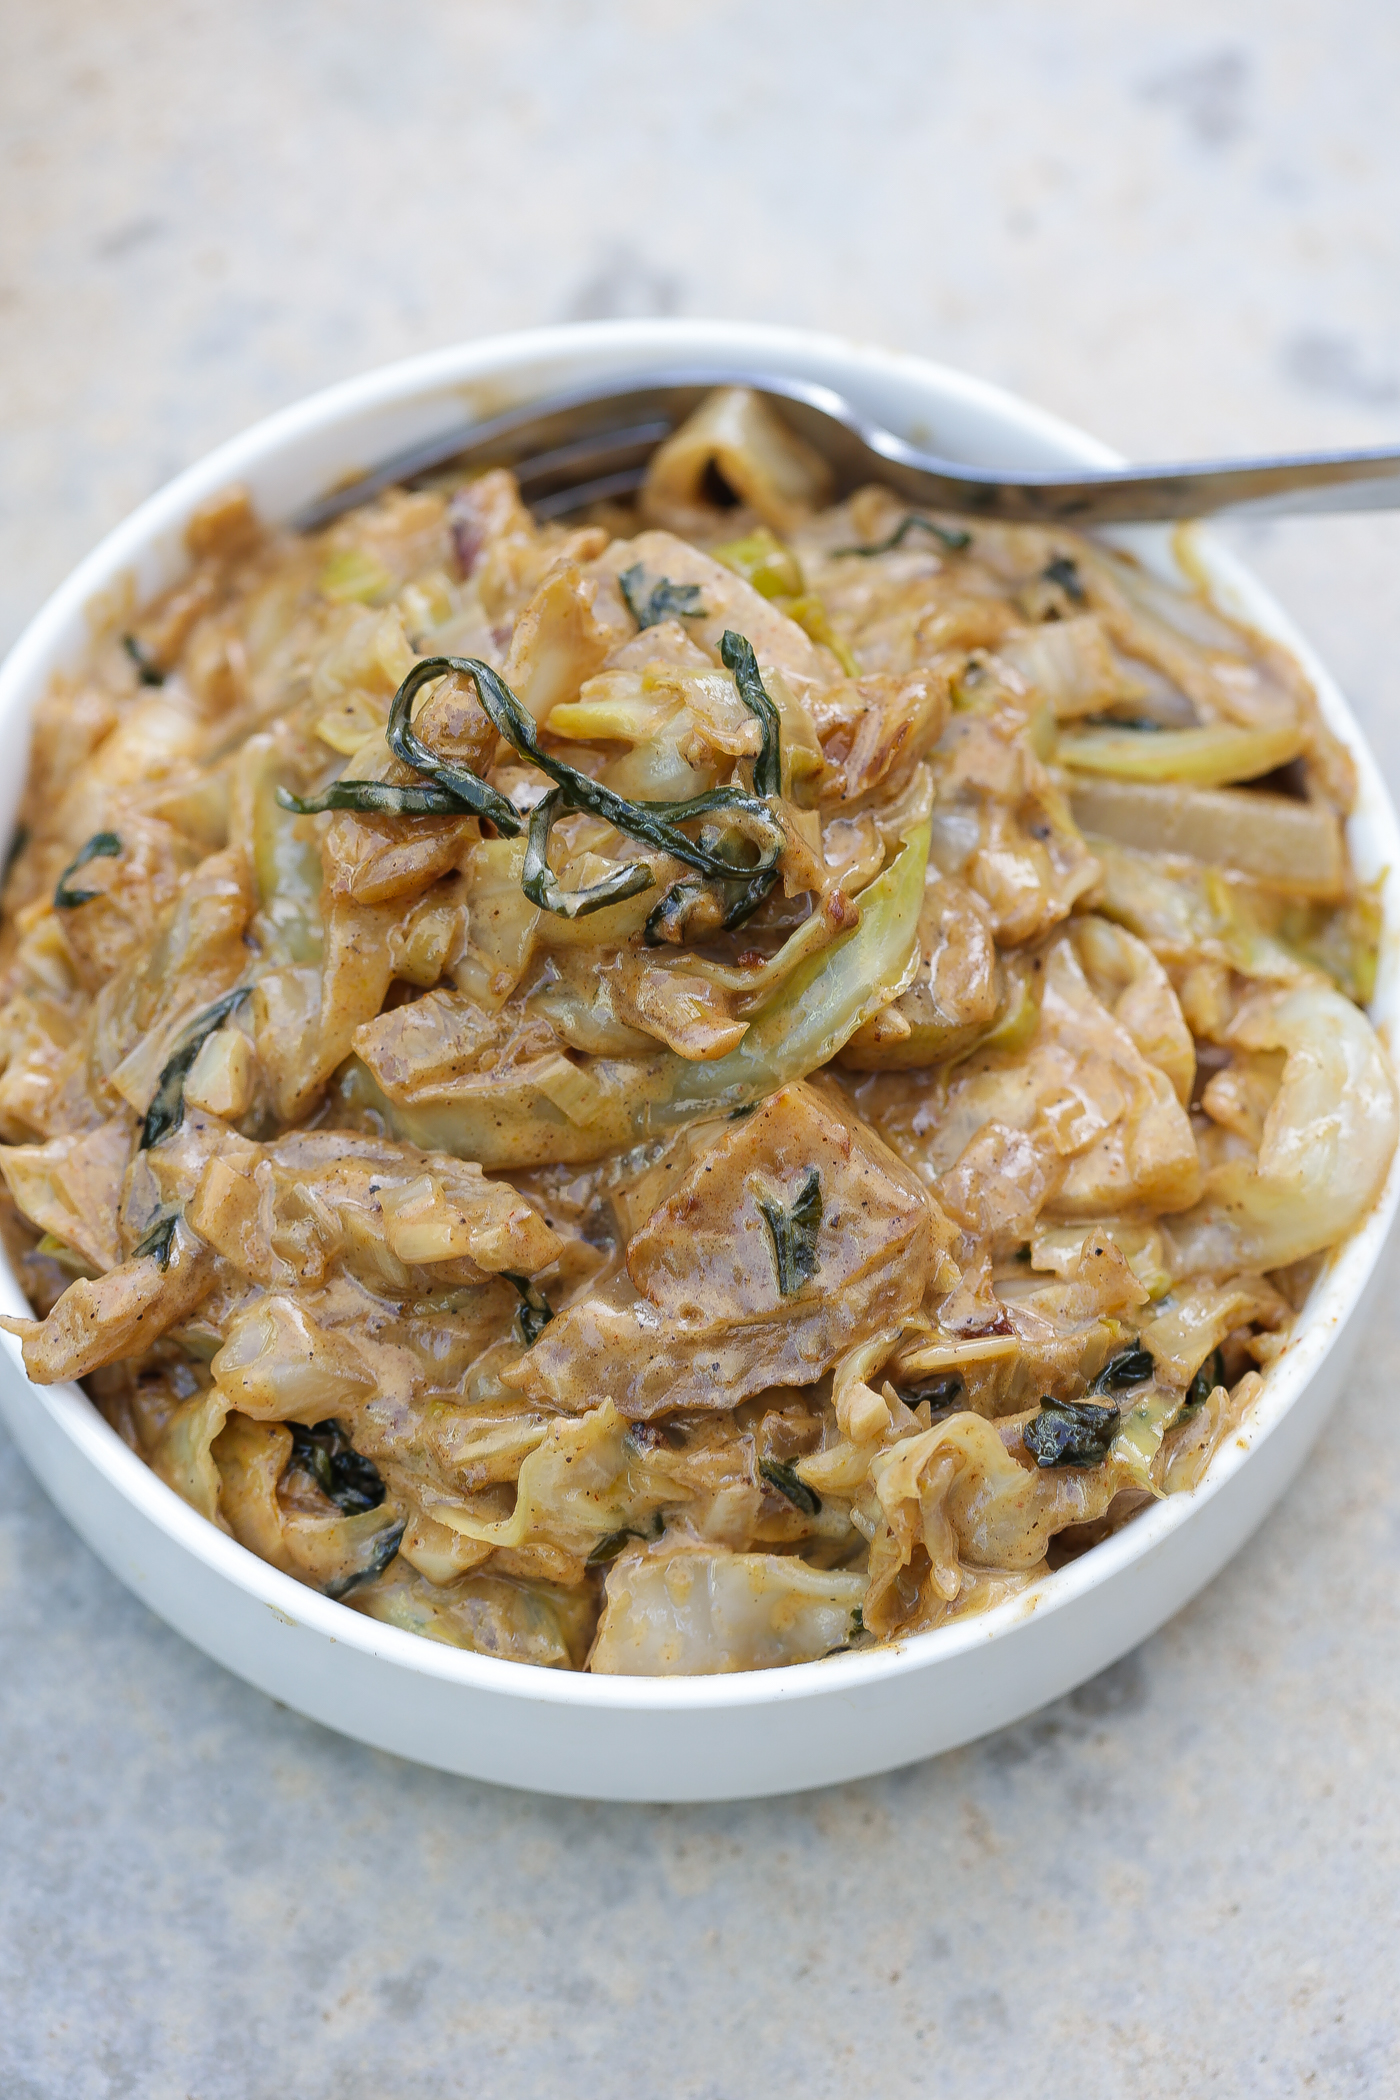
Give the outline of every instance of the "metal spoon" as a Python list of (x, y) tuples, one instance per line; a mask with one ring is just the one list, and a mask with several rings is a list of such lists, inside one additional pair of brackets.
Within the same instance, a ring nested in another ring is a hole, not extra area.
[(918, 448), (871, 421), (833, 390), (817, 383), (764, 373), (679, 371), (650, 377), (643, 382), (615, 381), (539, 400), (477, 424), (461, 426), (399, 454), (304, 509), (294, 521), (299, 530), (315, 530), (389, 486), (417, 480), (450, 464), (513, 467), (526, 501), (538, 518), (560, 517), (601, 499), (628, 496), (641, 485), (650, 456), (714, 388), (740, 384), (768, 398), (786, 422), (827, 459), (841, 493), (876, 479), (918, 504), (997, 520), (1084, 525), (1184, 519), (1220, 513), (1279, 514), (1400, 507), (1400, 447), (1221, 462), (1029, 473), (970, 466)]

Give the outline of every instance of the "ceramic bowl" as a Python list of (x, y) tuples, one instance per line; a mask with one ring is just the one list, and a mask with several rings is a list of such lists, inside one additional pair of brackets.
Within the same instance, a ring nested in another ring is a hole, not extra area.
[[(767, 1672), (669, 1680), (562, 1673), (466, 1653), (379, 1624), (275, 1571), (197, 1515), (134, 1456), (75, 1385), (31, 1386), (12, 1338), (0, 1335), (0, 1411), (32, 1469), (83, 1540), (150, 1608), (213, 1658), (283, 1703), (368, 1744), (466, 1776), (559, 1794), (635, 1801), (684, 1801), (765, 1795), (850, 1780), (940, 1751), (1012, 1722), (1103, 1669), (1162, 1624), (1213, 1577), (1279, 1498), (1329, 1415), (1362, 1323), (1366, 1294), (1400, 1195), (1399, 1166), (1363, 1226), (1331, 1257), (1259, 1402), (1195, 1491), (1160, 1501), (1114, 1536), (1003, 1607), (885, 1647)], [(420, 438), (595, 377), (672, 369), (770, 369), (829, 384), (894, 430), (966, 461), (1013, 468), (1114, 462), (1102, 445), (1024, 402), (952, 370), (806, 333), (725, 323), (622, 322), (543, 330), (473, 343), (391, 366), (314, 396), (222, 446), (143, 505), (78, 567), (31, 623), (0, 672), (0, 737), (13, 756), (0, 785), (0, 839), (8, 839), (21, 786), (29, 716), (55, 670), (76, 668), (110, 594), (133, 587), (140, 603), (181, 574), (183, 525), (201, 501), (234, 480), (246, 482), (263, 517), (279, 521), (341, 481)], [(1400, 919), (1400, 835), (1378, 771), (1336, 687), (1270, 598), (1237, 562), (1203, 536), (1200, 547), (1220, 603), (1292, 646), (1315, 679), (1326, 718), (1354, 752), (1361, 786), (1349, 844), (1363, 879), (1385, 871), (1386, 929), (1374, 1018), (1393, 1040)], [(1139, 530), (1133, 544), (1155, 567), (1171, 568), (1169, 536)], [(12, 1273), (0, 1267), (4, 1310), (28, 1311)]]

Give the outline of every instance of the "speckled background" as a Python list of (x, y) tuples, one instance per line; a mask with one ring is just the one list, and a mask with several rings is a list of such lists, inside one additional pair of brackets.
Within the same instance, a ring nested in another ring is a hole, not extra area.
[[(222, 1674), (117, 1589), (0, 1448), (0, 2092), (6, 2100), (553, 2100), (557, 2095), (852, 2096), (1390, 2095), (1400, 2089), (1400, 1496), (1393, 1485), (1400, 1261), (1393, 1253), (1349, 1394), (1302, 1481), (1232, 1568), (1161, 1636), (1062, 1704), (982, 1745), (876, 1781), (784, 1803), (644, 1811), (543, 1801), (443, 1778), (337, 1740)], [(985, 0), (959, 8), (933, 0), (514, 0), (239, 0), (9, 0), (0, 31), (0, 640), (108, 526), (176, 469), (257, 415), (367, 364), (456, 338), (561, 317), (678, 312), (790, 320), (929, 353), (1020, 388), (1139, 456), (1400, 437), (1400, 11), (1380, 0)], [(1400, 518), (1280, 524), (1234, 535), (1338, 671), (1393, 778), (1399, 777)]]

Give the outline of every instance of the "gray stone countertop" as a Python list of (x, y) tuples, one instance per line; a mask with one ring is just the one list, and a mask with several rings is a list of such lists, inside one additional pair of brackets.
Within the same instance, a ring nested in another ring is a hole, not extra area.
[[(1390, 1253), (1344, 1401), (1302, 1477), (1258, 1536), (1194, 1606), (1116, 1668), (1016, 1729), (890, 1777), (784, 1802), (646, 1810), (546, 1801), (446, 1778), (338, 1740), (225, 1675), (136, 1605), (73, 1538), (5, 1444), (0, 1454), (0, 2090), (7, 2100), (551, 2099), (568, 2094), (993, 2096), (1388, 2095), (1400, 2090), (1400, 1495), (1394, 1479), (1400, 1254)], [(787, 320), (930, 354), (1018, 388), (1141, 457), (1394, 438), (1400, 425), (1400, 13), (1380, 0), (983, 0), (975, 7), (825, 0), (441, 1), (50, 1), (0, 10), (0, 641), (112, 522), (180, 466), (264, 411), (377, 361), (466, 336), (569, 316), (672, 312)], [(1399, 519), (1256, 527), (1233, 535), (1338, 672), (1393, 779), (1398, 775)]]

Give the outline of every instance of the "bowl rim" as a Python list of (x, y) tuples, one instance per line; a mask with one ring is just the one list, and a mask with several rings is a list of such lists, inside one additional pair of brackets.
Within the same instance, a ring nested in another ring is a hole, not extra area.
[[(1029, 1618), (1059, 1613), (1151, 1554), (1221, 1492), (1295, 1405), (1356, 1312), (1400, 1204), (1400, 1150), (1362, 1223), (1327, 1258), (1294, 1333), (1244, 1423), (1222, 1444), (1197, 1488), (1160, 1499), (1101, 1544), (992, 1609), (874, 1647), (777, 1668), (683, 1677), (613, 1676), (558, 1670), (459, 1650), (371, 1619), (271, 1567), (194, 1511), (128, 1447), (75, 1383), (28, 1389), (63, 1434), (149, 1523), (282, 1620), (423, 1675), (532, 1704), (628, 1711), (741, 1708), (859, 1691), (990, 1645)], [(1116, 465), (1122, 457), (1071, 424), (1006, 389), (924, 358), (798, 329), (725, 321), (650, 320), (579, 323), (481, 338), (383, 365), (310, 395), (262, 419), (207, 453), (132, 511), (69, 573), (26, 626), (0, 666), (0, 726), (36, 702), (54, 671), (72, 666), (91, 614), (209, 496), (298, 444), (372, 413), (455, 396), (483, 415), (482, 392), (497, 406), (542, 391), (527, 376), (537, 367), (582, 359), (590, 376), (739, 361), (826, 378), (838, 364), (848, 384), (912, 381), (931, 395), (982, 414), (1015, 458)], [(1364, 861), (1381, 881), (1384, 927), (1381, 974), (1370, 1012), (1388, 1049), (1400, 1018), (1400, 827), (1373, 755), (1337, 686), (1311, 647), (1241, 561), (1197, 527), (1194, 549), (1219, 604), (1291, 648), (1313, 683), (1326, 721), (1347, 745), (1357, 766), (1359, 796), (1349, 829), (1364, 833)], [(13, 1271), (0, 1261), (0, 1301), (6, 1311), (30, 1314)], [(27, 1384), (16, 1338), (0, 1335), (20, 1382)], [(288, 513), (320, 490), (303, 489)], [(8, 838), (14, 801), (0, 826)]]

